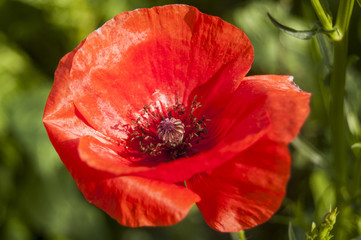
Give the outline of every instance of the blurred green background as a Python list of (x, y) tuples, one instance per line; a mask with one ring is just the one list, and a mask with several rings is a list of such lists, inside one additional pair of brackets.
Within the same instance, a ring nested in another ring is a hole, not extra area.
[[(207, 226), (196, 207), (191, 210), (187, 218), (175, 226), (158, 228), (141, 228), (133, 229), (122, 226), (85, 200), (77, 189), (75, 183), (59, 159), (48, 138), (41, 119), (46, 100), (53, 82), (53, 74), (61, 57), (72, 50), (91, 32), (118, 13), (139, 8), (175, 3), (186, 3), (197, 7), (204, 13), (218, 16), (242, 29), (249, 37), (255, 49), (255, 58), (250, 75), (261, 74), (285, 74), (295, 76), (295, 82), (304, 90), (312, 93), (312, 112), (300, 135), (290, 147), (293, 157), (292, 176), (288, 186), (288, 193), (281, 208), (270, 221), (246, 232), (248, 239), (288, 239), (288, 225), (291, 221), (297, 238), (303, 239), (312, 221), (319, 221), (330, 206), (336, 206), (333, 184), (334, 173), (330, 172), (330, 144), (328, 111), (329, 85), (327, 75), (332, 61), (327, 37), (318, 36), (308, 41), (295, 39), (281, 32), (272, 25), (266, 15), (268, 11), (283, 24), (299, 29), (311, 29), (317, 21), (310, 2), (302, 0), (265, 0), (181, 1), (139, 0), (18, 0), (0, 0), (0, 240), (24, 240), (42, 239), (59, 240), (72, 239), (76, 240), (109, 239), (136, 240), (181, 239), (214, 240), (235, 238), (229, 234), (218, 233)], [(351, 57), (348, 67), (346, 115), (348, 123), (348, 146), (361, 141), (360, 117), (361, 113), (361, 65), (358, 58), (361, 54), (361, 19), (360, 8), (356, 3), (351, 23), (349, 53)], [(349, 210), (355, 213), (347, 226), (354, 236), (361, 235), (360, 194), (352, 197)], [(355, 159), (360, 158), (360, 150), (350, 151), (350, 162), (346, 163), (352, 168)], [(331, 12), (336, 13), (338, 1), (329, 1)], [(325, 52), (320, 51), (322, 45)]]

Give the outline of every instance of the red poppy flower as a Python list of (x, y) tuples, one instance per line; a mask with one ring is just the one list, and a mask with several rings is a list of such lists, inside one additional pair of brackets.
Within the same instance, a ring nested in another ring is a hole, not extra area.
[(148, 9), (140, 9), (120, 14), (92, 33), (74, 50), (62, 58), (55, 74), (55, 81), (47, 102), (43, 120), (53, 145), (86, 199), (106, 212), (120, 223), (132, 227), (170, 225), (176, 223), (185, 217), (193, 203), (197, 204), (207, 223), (216, 230), (230, 232), (250, 228), (267, 220), (279, 208), (290, 173), (290, 156), (286, 146), (297, 134), (309, 111), (308, 105), (310, 96), (293, 84), (292, 77), (270, 75), (245, 77), (253, 60), (253, 48), (245, 34), (240, 30), (216, 17), (200, 13), (196, 8), (184, 5), (170, 5)]

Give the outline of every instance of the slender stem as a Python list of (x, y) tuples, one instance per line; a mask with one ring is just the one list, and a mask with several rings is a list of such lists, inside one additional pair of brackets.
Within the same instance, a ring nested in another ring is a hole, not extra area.
[(246, 237), (244, 231), (240, 231), (238, 232), (239, 240), (246, 240)]
[(341, 41), (334, 42), (334, 58), (333, 69), (331, 77), (331, 91), (330, 114), (331, 133), (332, 139), (332, 149), (336, 181), (338, 190), (339, 188), (346, 185), (347, 172), (346, 151), (346, 144), (345, 142), (346, 138), (345, 125), (344, 104), (345, 86), (346, 72), (347, 50), (347, 35), (344, 35)]
[(349, 211), (343, 211), (345, 204), (345, 200), (344, 193), (348, 185), (347, 182), (349, 167), (346, 155), (346, 131), (345, 124), (344, 103), (345, 89), (346, 71), (348, 52), (348, 28), (354, 3), (354, 0), (340, 0), (336, 24), (336, 28), (341, 38), (334, 42), (334, 50), (333, 69), (331, 75), (331, 90), (330, 113), (331, 120), (330, 121), (331, 126), (332, 148), (335, 181), (336, 185), (337, 207), (339, 207), (340, 213), (336, 234), (336, 239), (348, 239), (348, 234), (343, 226), (349, 217)]
[(329, 14), (326, 13), (323, 8), (319, 0), (311, 0), (311, 2), (314, 8), (319, 20), (324, 28), (325, 29), (331, 31), (329, 34), (328, 35), (334, 40), (336, 40), (340, 38), (340, 37), (337, 31), (332, 31), (333, 30), (334, 30), (332, 19)]
[(311, 2), (319, 19), (321, 23), (324, 27), (324, 28), (328, 30), (332, 30), (333, 28), (332, 20), (330, 16), (325, 12), (319, 0), (311, 0)]
[(348, 30), (349, 24), (351, 17), (354, 4), (354, 0), (340, 0), (340, 2), (337, 15), (336, 25), (335, 25), (338, 32), (341, 38), (340, 37), (340, 41), (344, 36), (344, 35)]
[(345, 203), (344, 192), (347, 185), (348, 170), (349, 164), (346, 157), (346, 135), (345, 126), (344, 103), (346, 71), (347, 51), (347, 33), (345, 33), (341, 41), (334, 42), (334, 58), (333, 71), (331, 77), (331, 84), (330, 121), (331, 126), (332, 148), (336, 193), (336, 205), (340, 210), (340, 214), (336, 228), (336, 239), (348, 239), (343, 227), (344, 223), (347, 218), (346, 213), (343, 211)]
[(347, 169), (348, 165), (346, 161), (346, 137), (345, 124), (344, 105), (345, 87), (348, 46), (348, 28), (353, 8), (354, 0), (340, 0), (340, 4), (337, 17), (336, 27), (341, 35), (341, 39), (334, 42), (334, 52), (333, 67), (331, 77), (331, 97), (330, 106), (332, 146), (333, 159), (334, 163), (335, 174), (337, 182), (337, 188), (340, 189), (340, 187), (346, 185), (347, 173)]

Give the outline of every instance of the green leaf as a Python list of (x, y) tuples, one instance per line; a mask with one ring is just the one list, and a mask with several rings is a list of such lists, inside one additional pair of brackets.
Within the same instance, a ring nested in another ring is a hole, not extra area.
[(273, 24), (279, 29), (283, 31), (287, 34), (299, 39), (306, 40), (311, 39), (315, 34), (320, 33), (329, 33), (334, 31), (332, 30), (333, 31), (326, 30), (321, 27), (317, 25), (313, 29), (307, 30), (297, 30), (284, 25), (280, 23), (268, 13), (267, 14)]
[(351, 147), (353, 149), (360, 148), (361, 150), (361, 142), (356, 142), (358, 143), (354, 143)]
[(296, 240), (296, 239), (292, 226), (292, 224), (293, 223), (289, 222), (288, 231), (288, 236), (289, 240)]
[(322, 166), (322, 167), (326, 165), (326, 158), (317, 148), (300, 136), (298, 136), (293, 140), (292, 145), (294, 148), (298, 150), (300, 154), (308, 159), (314, 164), (318, 166)]
[[(361, 0), (357, 0), (358, 3), (361, 8)], [(361, 240), (361, 235), (360, 238)]]
[(310, 176), (310, 187), (316, 208), (316, 215), (320, 217), (322, 217), (324, 213), (324, 212), (328, 210), (330, 206), (334, 206), (336, 201), (336, 196), (335, 189), (333, 185), (333, 183), (330, 179), (328, 174), (325, 170), (317, 169), (319, 170), (314, 170)]
[(357, 99), (350, 99), (349, 101), (345, 101), (345, 110), (346, 118), (349, 130), (351, 134), (357, 138), (359, 136), (361, 136), (361, 123), (358, 116), (357, 109), (357, 104), (356, 107), (354, 101), (357, 102)]

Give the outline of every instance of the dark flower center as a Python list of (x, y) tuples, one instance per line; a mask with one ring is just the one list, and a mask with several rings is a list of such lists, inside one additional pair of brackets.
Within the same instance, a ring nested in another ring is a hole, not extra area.
[(194, 97), (190, 106), (187, 107), (183, 104), (178, 103), (178, 98), (175, 105), (167, 108), (159, 107), (151, 107), (146, 104), (143, 108), (143, 112), (139, 118), (133, 121), (132, 125), (128, 127), (128, 138), (126, 141), (125, 145), (130, 154), (136, 158), (142, 158), (141, 155), (147, 155), (152, 157), (161, 156), (167, 161), (173, 160), (182, 157), (186, 157), (194, 155), (197, 151), (196, 145), (202, 140), (206, 138), (207, 132), (206, 122), (210, 119), (206, 119), (204, 115), (201, 117), (195, 114), (196, 110), (203, 106)]

